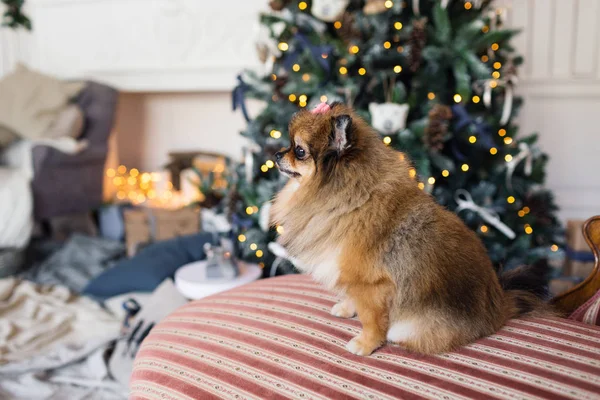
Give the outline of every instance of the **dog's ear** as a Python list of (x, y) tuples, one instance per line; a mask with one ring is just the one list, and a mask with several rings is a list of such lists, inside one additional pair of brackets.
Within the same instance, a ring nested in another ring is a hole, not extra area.
[(342, 153), (345, 149), (349, 147), (351, 139), (352, 123), (352, 118), (348, 115), (345, 114), (334, 117), (331, 118), (332, 128), (330, 142), (330, 147), (336, 150), (338, 154)]

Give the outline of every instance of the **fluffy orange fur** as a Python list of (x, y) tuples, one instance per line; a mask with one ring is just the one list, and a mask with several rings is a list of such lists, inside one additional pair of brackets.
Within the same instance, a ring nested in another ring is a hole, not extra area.
[(284, 229), (278, 240), (299, 263), (300, 268), (340, 295), (342, 301), (333, 307), (332, 314), (349, 319), (357, 314), (363, 328), (362, 332), (348, 343), (347, 349), (357, 355), (368, 355), (388, 340), (411, 350), (424, 353), (445, 352), (495, 332), (510, 318), (519, 314), (525, 307), (529, 312), (543, 307), (536, 297), (524, 291), (504, 291), (480, 240), (457, 216), (437, 204), (431, 196), (419, 189), (409, 174), (410, 165), (407, 157), (384, 145), (375, 131), (348, 107), (336, 103), (329, 112), (316, 114), (301, 110), (290, 122), (291, 147), (277, 154), (277, 163), (281, 171), (292, 178), (276, 197), (271, 212), (272, 223), (282, 225)]

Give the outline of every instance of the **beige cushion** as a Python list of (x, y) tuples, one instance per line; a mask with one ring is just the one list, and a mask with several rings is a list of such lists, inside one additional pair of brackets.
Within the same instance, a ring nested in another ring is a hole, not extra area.
[(0, 124), (11, 130), (21, 137), (31, 139), (43, 137), (53, 123), (72, 98), (76, 96), (84, 87), (84, 82), (70, 83), (64, 82), (55, 78), (33, 71), (22, 65), (18, 65), (15, 71), (0, 80)]
[(18, 136), (13, 132), (7, 128), (1, 125), (0, 126), (0, 149), (6, 147), (18, 139)]
[(84, 123), (84, 115), (80, 108), (76, 104), (71, 104), (61, 111), (57, 116), (54, 122), (50, 125), (49, 129), (44, 132), (43, 137), (46, 138), (70, 137), (76, 139), (82, 134)]

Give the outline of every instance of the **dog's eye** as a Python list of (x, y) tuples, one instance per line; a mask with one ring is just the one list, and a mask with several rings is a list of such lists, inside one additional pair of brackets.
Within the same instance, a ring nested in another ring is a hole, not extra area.
[(306, 154), (305, 150), (300, 147), (301, 146), (296, 146), (296, 147), (294, 151), (295, 155), (297, 159), (303, 159), (306, 155)]

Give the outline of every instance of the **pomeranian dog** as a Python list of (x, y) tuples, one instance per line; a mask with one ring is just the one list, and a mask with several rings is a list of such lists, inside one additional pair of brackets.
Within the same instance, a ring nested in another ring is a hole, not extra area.
[(291, 178), (276, 197), (271, 210), (271, 223), (283, 226), (283, 231), (278, 240), (299, 263), (299, 268), (342, 297), (330, 312), (337, 317), (350, 318), (358, 315), (363, 331), (347, 344), (347, 349), (357, 355), (368, 355), (388, 341), (412, 351), (428, 354), (447, 352), (495, 332), (509, 319), (525, 314), (545, 314), (546, 306), (541, 299), (544, 291), (538, 272), (524, 267), (498, 277), (481, 241), (455, 214), (438, 205), (430, 195), (419, 189), (415, 180), (409, 173), (411, 166), (402, 154), (384, 145), (376, 132), (349, 108), (341, 104), (322, 103), (314, 111), (298, 111), (289, 124), (291, 146), (275, 155), (280, 172)]

